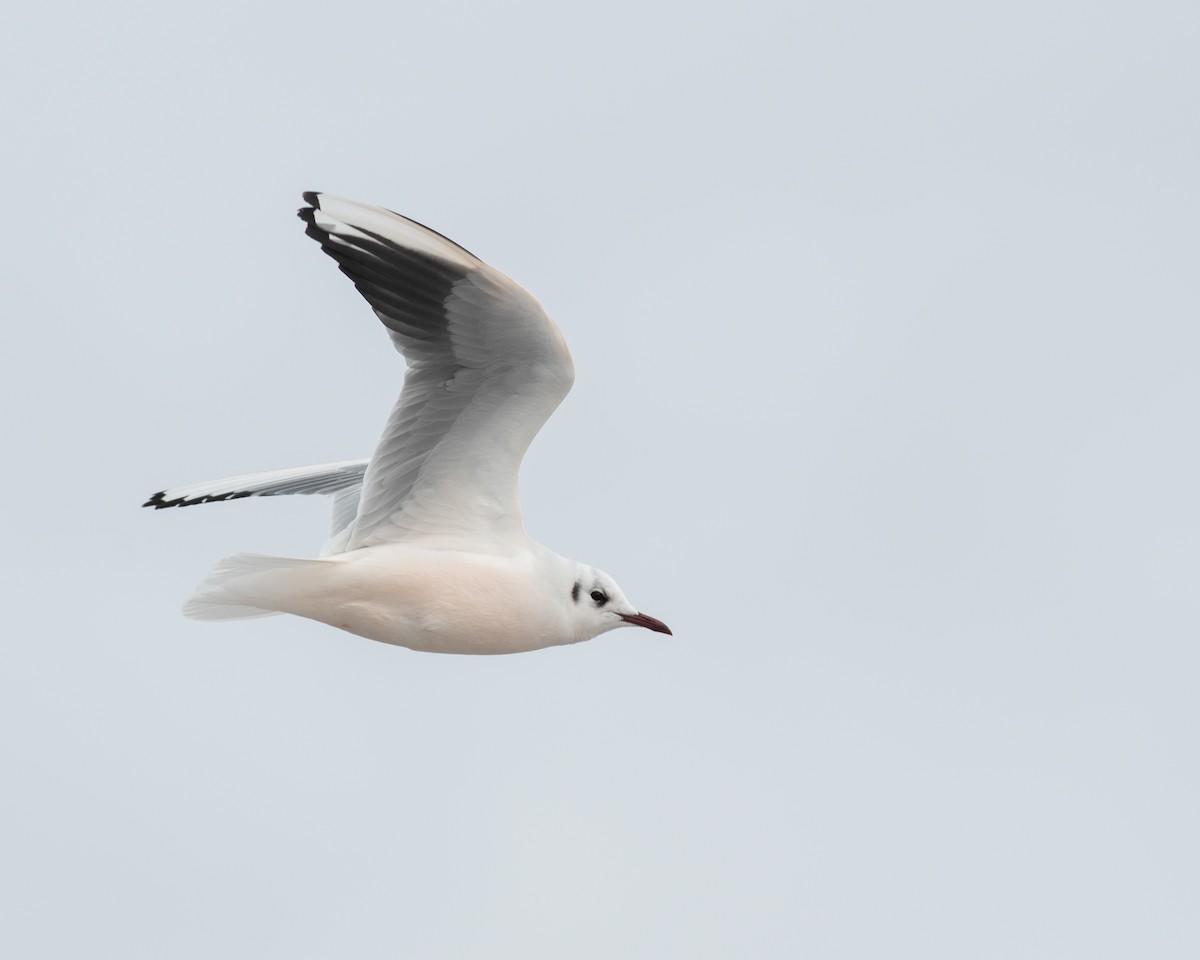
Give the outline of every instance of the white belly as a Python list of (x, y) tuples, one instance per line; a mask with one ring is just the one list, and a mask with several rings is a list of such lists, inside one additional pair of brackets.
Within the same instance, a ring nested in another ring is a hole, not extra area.
[(366, 638), (429, 652), (476, 654), (514, 653), (575, 642), (563, 603), (554, 602), (536, 555), (526, 552), (510, 557), (423, 549), (397, 544), (356, 550), (321, 564), (276, 608), (328, 624)]

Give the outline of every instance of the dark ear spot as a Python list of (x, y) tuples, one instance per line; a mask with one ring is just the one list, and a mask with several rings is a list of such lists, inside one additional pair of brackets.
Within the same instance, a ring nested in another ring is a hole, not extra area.
[(581, 586), (580, 581), (576, 581), (573, 586), (571, 593), (571, 595), (573, 602), (578, 603)]

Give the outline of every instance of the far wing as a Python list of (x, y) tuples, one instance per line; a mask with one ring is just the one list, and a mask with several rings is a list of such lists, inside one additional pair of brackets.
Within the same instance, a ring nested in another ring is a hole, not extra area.
[(517, 491), (519, 466), (531, 440), (571, 388), (574, 367), (561, 333), (533, 297), (515, 283), (442, 235), (385, 209), (316, 193), (304, 194), (308, 206), (298, 212), (315, 238), (370, 304), (409, 365), (404, 385), (366, 472), (356, 517), (345, 541), (344, 550), (396, 540), (421, 540), (504, 551), (525, 539)]
[(304, 494), (328, 495), (334, 497), (334, 509), (331, 527), (333, 536), (346, 530), (355, 517), (367, 460), (356, 460), (243, 475), (163, 490), (153, 494), (143, 506), (159, 509), (225, 501), (254, 496), (274, 496)]

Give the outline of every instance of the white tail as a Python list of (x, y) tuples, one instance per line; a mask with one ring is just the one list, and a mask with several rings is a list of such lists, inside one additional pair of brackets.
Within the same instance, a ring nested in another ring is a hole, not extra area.
[(274, 608), (271, 595), (278, 592), (278, 579), (269, 574), (325, 563), (325, 561), (287, 558), (244, 553), (230, 556), (220, 561), (183, 607), (184, 616), (198, 620), (223, 620), (246, 619), (273, 615), (282, 611)]

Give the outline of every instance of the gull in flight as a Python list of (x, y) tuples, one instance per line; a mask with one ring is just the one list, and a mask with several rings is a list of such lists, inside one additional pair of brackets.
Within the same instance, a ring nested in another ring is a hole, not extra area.
[(238, 554), (221, 561), (183, 608), (187, 617), (223, 621), (289, 612), (365, 637), (422, 651), (467, 654), (515, 653), (587, 640), (616, 628), (633, 625), (669, 634), (666, 624), (637, 610), (607, 573), (560, 556), (527, 538), (518, 499), (518, 469), (528, 445), (574, 383), (573, 363), (560, 331), (531, 294), (460, 246), (420, 224), (385, 209), (310, 191), (298, 213), (312, 236), (369, 303), (408, 365), (402, 390), (372, 458), (242, 476), (160, 491), (143, 505), (160, 509), (259, 496), (322, 494), (333, 498), (332, 534), (317, 560)]

